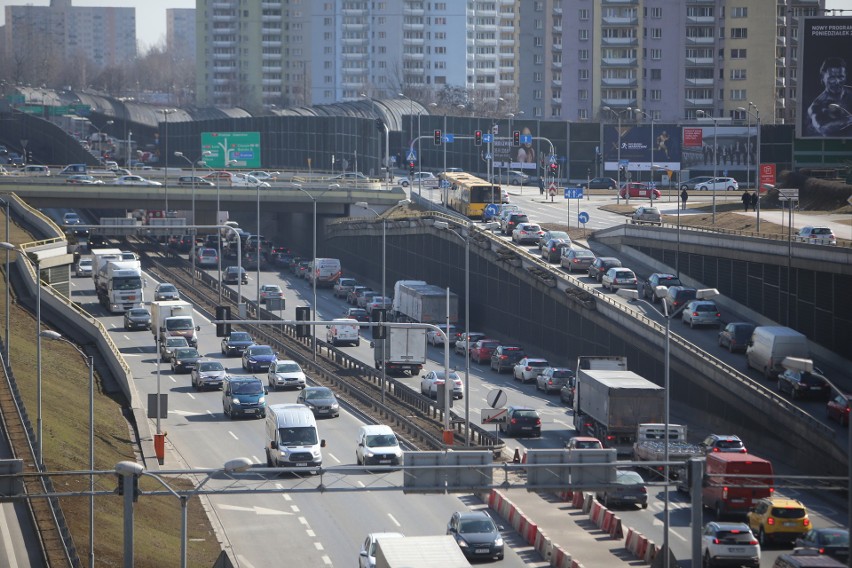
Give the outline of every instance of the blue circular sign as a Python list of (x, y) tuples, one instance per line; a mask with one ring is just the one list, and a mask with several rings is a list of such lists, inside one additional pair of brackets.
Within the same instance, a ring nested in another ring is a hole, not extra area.
[(484, 210), (484, 213), (486, 217), (490, 218), (497, 215), (499, 211), (499, 204), (491, 203), (487, 205)]
[(585, 224), (589, 221), (589, 217), (590, 218), (588, 213), (584, 211), (585, 212), (580, 212), (578, 215), (578, 221), (581, 223)]

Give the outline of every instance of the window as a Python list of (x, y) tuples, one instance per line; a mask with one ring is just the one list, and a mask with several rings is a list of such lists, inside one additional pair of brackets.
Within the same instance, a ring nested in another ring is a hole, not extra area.
[(581, 80), (588, 80), (589, 78), (589, 71), (586, 69), (580, 69), (578, 72), (578, 79)]
[(730, 73), (730, 80), (746, 80), (746, 69), (732, 69)]
[(746, 89), (732, 89), (730, 93), (730, 100), (738, 101), (747, 100)]
[(661, 60), (662, 58), (662, 50), (660, 49), (651, 49), (650, 51), (652, 60)]
[(731, 7), (731, 18), (748, 18), (748, 7)]
[(580, 41), (586, 41), (589, 39), (589, 35), (588, 30), (584, 29), (580, 29), (582, 30), (579, 30), (579, 34), (578, 37)]
[(577, 114), (578, 121), (579, 120), (588, 120), (588, 110), (586, 109), (578, 109)]
[(580, 9), (578, 12), (578, 19), (582, 21), (589, 20), (589, 10), (587, 9)]
[(543, 39), (541, 36), (537, 36), (535, 37), (534, 38), (534, 46), (537, 47), (543, 47)]
[(651, 31), (651, 38), (656, 39), (661, 39), (662, 37), (662, 28), (652, 28)]
[(542, 82), (543, 80), (543, 73), (541, 72), (535, 72), (533, 75), (533, 81), (536, 82)]
[(543, 21), (539, 19), (535, 19), (537, 20), (534, 20), (534, 28), (538, 30), (540, 30), (544, 29)]
[(543, 55), (539, 54), (535, 54), (537, 55), (534, 55), (534, 64), (539, 65), (543, 65), (544, 61)]
[(650, 9), (650, 17), (653, 19), (661, 19), (662, 17), (662, 8), (660, 7), (655, 7)]
[(580, 49), (582, 50), (578, 50), (578, 59), (581, 61), (587, 61), (589, 58), (589, 50), (585, 49)]
[(730, 58), (733, 59), (746, 59), (746, 54), (747, 50), (745, 49), (731, 49), (731, 53)]
[(540, 1), (536, 1), (534, 4), (534, 11), (539, 12), (543, 11), (544, 9), (544, 2)]
[(578, 100), (584, 101), (588, 100), (588, 96), (589, 92), (587, 89), (579, 89), (578, 92)]
[(747, 28), (731, 28), (731, 33), (730, 37), (733, 39), (746, 39), (748, 36), (747, 32)]
[(536, 100), (541, 100), (543, 97), (543, 91), (541, 90), (534, 90), (533, 93), (533, 98)]
[(651, 100), (655, 101), (659, 101), (662, 100), (662, 90), (658, 89), (652, 89), (650, 92), (650, 96)]
[(661, 80), (662, 78), (662, 70), (660, 69), (651, 69), (651, 79), (654, 80)]

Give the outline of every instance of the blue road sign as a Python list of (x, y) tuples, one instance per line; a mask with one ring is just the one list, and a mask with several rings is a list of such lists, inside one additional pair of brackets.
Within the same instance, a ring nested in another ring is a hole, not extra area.
[(532, 142), (532, 135), (528, 134), (524, 135), (520, 135), (520, 143), (525, 144), (531, 144)]
[(415, 161), (416, 159), (416, 153), (414, 150), (410, 150), (408, 154), (406, 159), (410, 161)]
[(485, 206), (484, 213), (485, 217), (490, 219), (498, 214), (499, 210), (499, 204), (491, 203)]
[(629, 160), (625, 159), (623, 159), (619, 161), (619, 165), (622, 166), (629, 166)]
[(483, 133), (482, 138), (483, 142), (487, 143), (491, 143), (493, 140), (493, 135), (488, 133)]
[(440, 179), (439, 186), (441, 189), (445, 189), (449, 187), (449, 182), (446, 180), (441, 180)]
[(548, 163), (551, 164), (555, 164), (557, 161), (557, 159), (555, 155), (550, 155), (548, 159)]
[(444, 142), (447, 143), (453, 143), (454, 141), (454, 134), (445, 134), (444, 137)]
[(574, 187), (570, 188), (565, 186), (564, 191), (564, 199), (582, 199), (584, 191), (582, 187)]
[(490, 152), (485, 154), (485, 160), (492, 160), (493, 157), (491, 153)]
[(578, 221), (583, 224), (589, 223), (588, 222), (590, 218), (589, 214), (587, 212), (583, 211), (578, 214)]

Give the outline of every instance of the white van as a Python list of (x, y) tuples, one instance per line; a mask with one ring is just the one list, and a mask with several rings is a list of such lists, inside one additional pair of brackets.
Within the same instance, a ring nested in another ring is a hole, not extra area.
[(770, 379), (777, 377), (784, 370), (781, 363), (785, 357), (810, 358), (808, 342), (806, 336), (788, 327), (776, 326), (760, 326), (755, 328), (747, 348), (746, 354), (748, 367), (756, 369), (764, 374), (765, 378)]
[(341, 264), (339, 259), (327, 258), (316, 258), (316, 267), (315, 269), (312, 262), (306, 279), (310, 282), (316, 277), (316, 283), (318, 287), (323, 285), (331, 287), (342, 274)]
[(330, 324), (326, 326), (327, 331), (325, 340), (333, 346), (341, 344), (353, 344), (356, 346), (360, 346), (359, 323), (356, 319), (348, 318), (334, 319)]
[(326, 445), (325, 440), (320, 440), (314, 415), (308, 407), (300, 404), (275, 404), (267, 407), (264, 424), (265, 444), (267, 467), (318, 467), (322, 465), (322, 449)]
[(51, 175), (50, 170), (48, 166), (42, 165), (26, 165), (20, 171), (22, 175), (37, 177), (42, 176), (47, 177)]
[(359, 429), (356, 441), (356, 458), (358, 465), (384, 465), (397, 466), (402, 464), (402, 451), (399, 446), (399, 442), (392, 429), (386, 425), (365, 425)]

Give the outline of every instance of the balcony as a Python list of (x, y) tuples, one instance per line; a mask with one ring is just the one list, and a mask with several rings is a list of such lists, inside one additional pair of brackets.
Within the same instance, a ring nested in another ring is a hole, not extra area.
[(561, 24), (554, 24), (553, 28), (552, 29), (552, 33), (556, 34), (560, 34), (563, 32), (563, 28)]
[(425, 57), (424, 53), (420, 52), (419, 53), (415, 52), (411, 53), (407, 53), (403, 54), (404, 59), (411, 61), (423, 61)]
[(609, 98), (601, 98), (601, 102), (606, 106), (610, 106), (611, 108), (620, 107), (630, 107), (634, 108), (638, 106), (637, 103), (637, 99), (633, 98), (624, 99), (620, 98), (619, 99)]
[(563, 47), (563, 44), (561, 43), (554, 43), (552, 46), (552, 51), (562, 51)]
[(601, 61), (605, 66), (630, 67), (636, 66), (637, 62), (637, 58), (602, 58)]
[(785, 57), (778, 57), (780, 58), (776, 58), (776, 67), (779, 67), (786, 68), (786, 61)]
[(555, 4), (553, 7), (552, 14), (555, 15), (562, 15), (563, 11), (561, 4)]
[(266, 61), (271, 60), (280, 60), (283, 56), (279, 53), (262, 53), (262, 60)]
[(367, 37), (345, 37), (340, 40), (343, 46), (353, 46), (366, 45), (367, 41)]
[(214, 47), (235, 47), (237, 42), (234, 40), (218, 40), (214, 38), (212, 42)]
[(711, 99), (685, 99), (686, 104), (695, 107), (708, 108), (712, 108), (714, 103), (714, 99), (710, 98)]
[(562, 80), (560, 79), (552, 79), (551, 81), (551, 85), (555, 87), (561, 87), (562, 85)]
[(551, 61), (551, 68), (557, 70), (561, 70), (563, 65), (562, 66), (562, 61)]
[(422, 6), (418, 8), (416, 7), (407, 6), (403, 8), (403, 16), (412, 16), (421, 17), (425, 16), (425, 11)]
[[(602, 4), (607, 5), (636, 5), (639, 3), (638, 0), (602, 0)], [(705, 2), (708, 0), (701, 0)]]
[(235, 24), (234, 26), (220, 27), (216, 27), (212, 30), (213, 34), (214, 41), (217, 37), (215, 36), (237, 34), (237, 28)]
[(236, 53), (214, 53), (212, 57), (214, 61), (224, 61), (229, 60), (236, 59)]
[(687, 37), (686, 40), (687, 45), (714, 45), (716, 37), (709, 36), (711, 37)]
[(685, 61), (687, 65), (694, 66), (714, 66), (715, 62), (714, 58), (710, 57), (704, 58), (686, 58)]
[(345, 52), (341, 54), (342, 59), (348, 61), (355, 61), (362, 60), (366, 59), (368, 55), (367, 53), (354, 52)]
[(601, 78), (601, 84), (606, 87), (634, 87), (638, 84), (638, 80), (635, 78)]
[(228, 14), (215, 14), (211, 17), (213, 22), (230, 22), (236, 20), (236, 14), (232, 12)]
[(403, 31), (425, 31), (425, 24), (422, 22), (411, 23), (413, 22), (406, 22), (408, 23), (403, 23), (402, 27)]
[(276, 47), (279, 48), (282, 46), (282, 42), (279, 40), (277, 41), (262, 41), (261, 44), (262, 48), (272, 47)]
[(776, 82), (775, 80), (776, 87), (785, 87), (786, 85), (786, 81), (784, 77), (776, 77)]
[(628, 37), (624, 38), (620, 37), (616, 38), (601, 38), (601, 44), (608, 46), (633, 46), (638, 45), (638, 39)]
[(280, 14), (276, 14), (274, 15), (263, 15), (262, 18), (262, 22), (266, 23), (269, 22), (279, 22), (279, 24), (282, 20), (282, 16)]
[(424, 37), (403, 37), (403, 45), (408, 46), (423, 46), (425, 42)]
[(276, 66), (262, 66), (262, 73), (281, 73), (283, 68), (279, 65)]
[(686, 17), (686, 24), (713, 24), (716, 22), (716, 18), (713, 16), (690, 16)]
[(694, 86), (711, 86), (715, 84), (715, 80), (712, 78), (693, 78), (691, 79), (686, 79), (686, 85), (691, 87)]
[(342, 29), (344, 33), (349, 32), (366, 32), (368, 28), (368, 24), (365, 22), (363, 23), (346, 23), (342, 24)]
[(261, 82), (263, 86), (280, 86), (283, 84), (282, 83), (281, 79), (269, 79), (263, 78)]
[(236, 9), (235, 3), (230, 2), (222, 0), (212, 2), (212, 7), (215, 11), (215, 9)]
[(559, 97), (552, 97), (551, 100), (551, 104), (560, 104), (562, 103), (562, 99), (561, 96), (557, 96)]
[(638, 25), (638, 17), (628, 16), (624, 17), (614, 16), (606, 16), (602, 18), (602, 23), (605, 25), (621, 26), (630, 25)]
[(786, 47), (786, 38), (783, 36), (777, 36), (776, 39), (776, 46), (779, 47)]
[(347, 17), (361, 17), (366, 14), (366, 10), (359, 8), (345, 8), (341, 10), (342, 16)]

